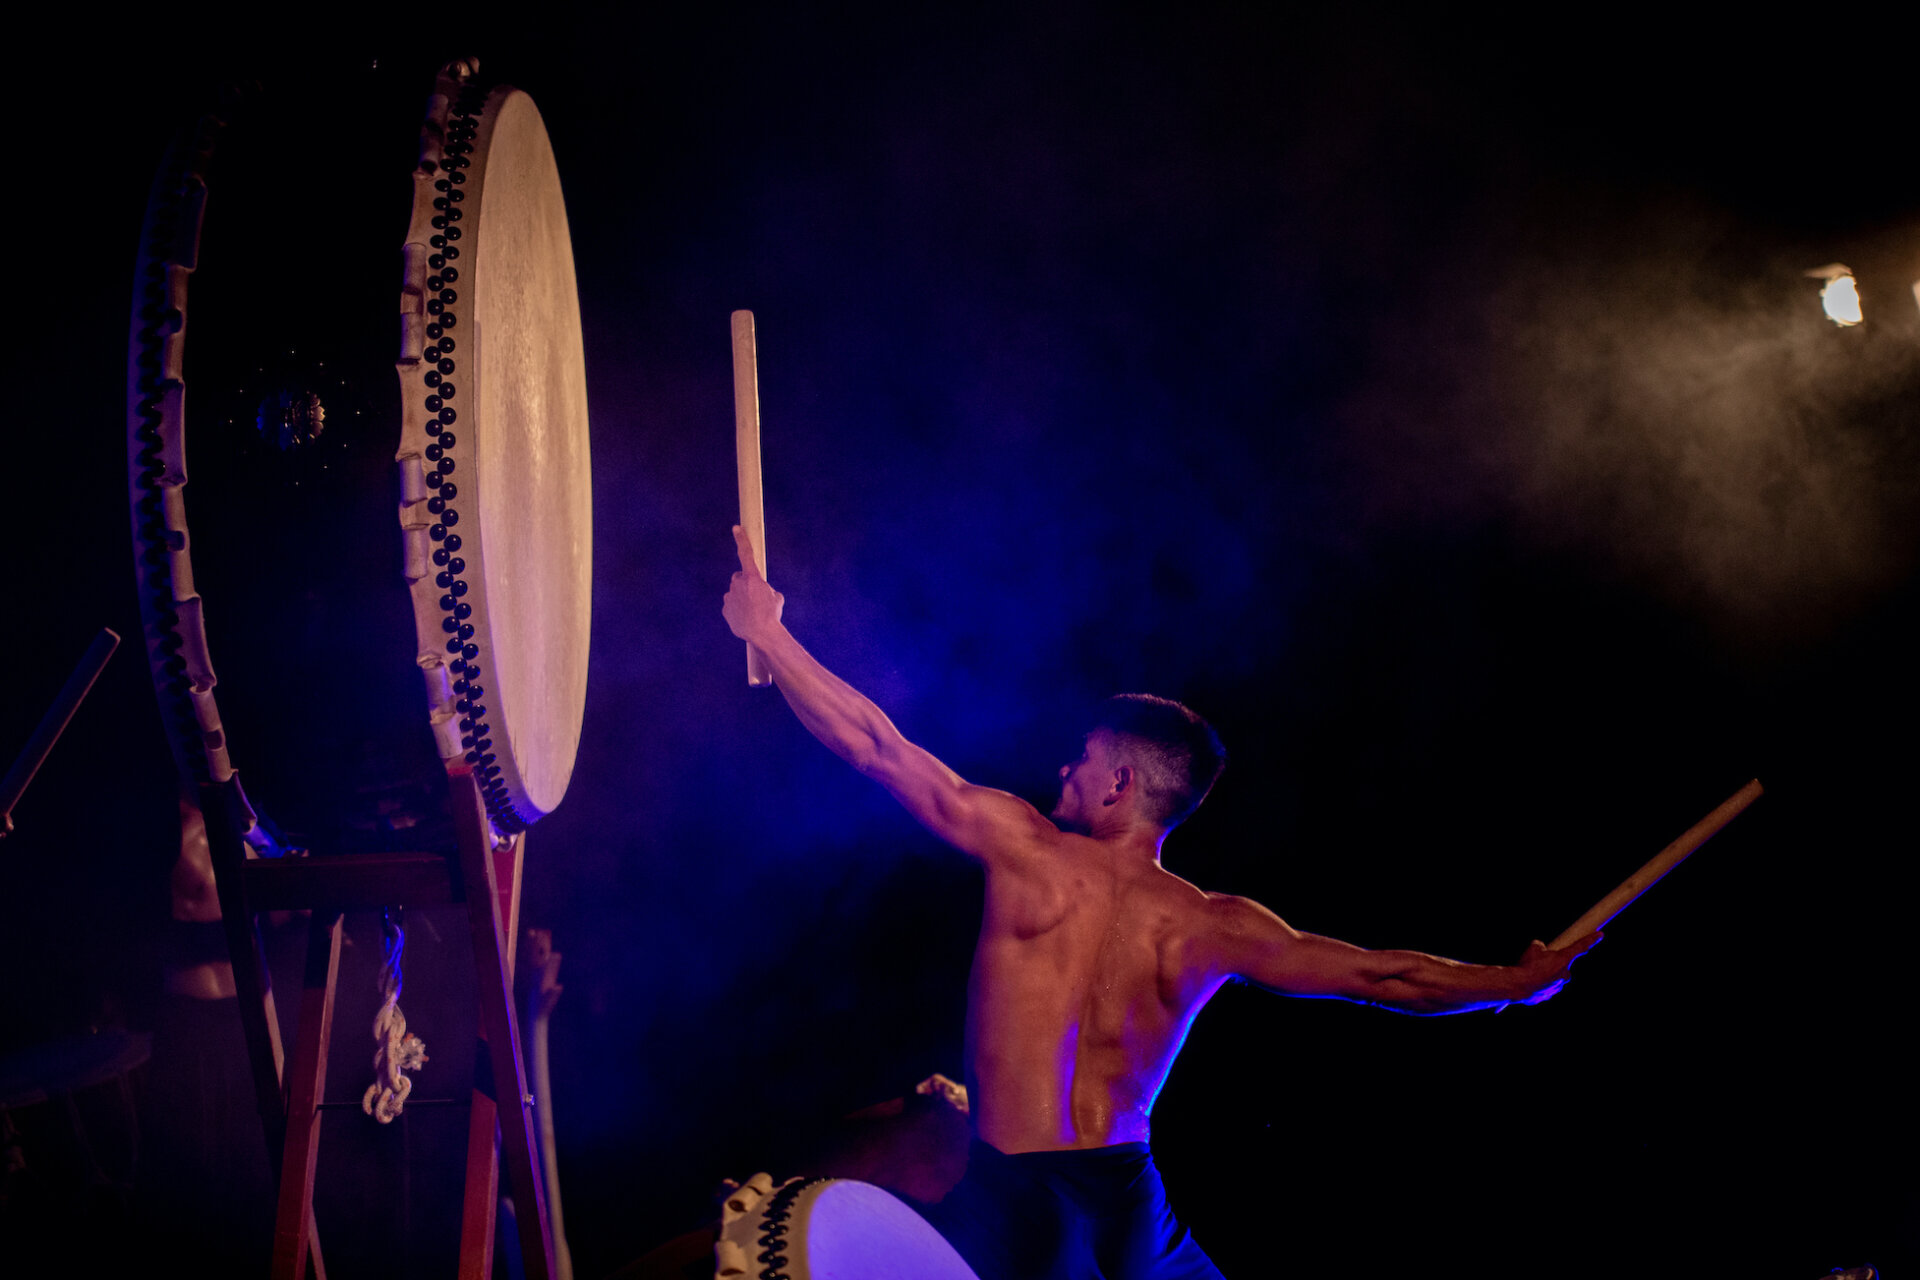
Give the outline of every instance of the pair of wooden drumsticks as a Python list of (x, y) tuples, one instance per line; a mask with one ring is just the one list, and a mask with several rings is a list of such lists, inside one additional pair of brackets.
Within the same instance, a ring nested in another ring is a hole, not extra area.
[[(755, 326), (752, 312), (743, 310), (731, 314), (740, 525), (749, 536), (758, 572), (766, 577), (766, 546), (761, 475), (760, 432)], [(1755, 778), (1687, 830), (1548, 944), (1551, 949), (1561, 948), (1594, 933), (1715, 834), (1762, 794), (1762, 785)], [(748, 684), (755, 686), (771, 685), (773, 679), (760, 652), (747, 644)]]

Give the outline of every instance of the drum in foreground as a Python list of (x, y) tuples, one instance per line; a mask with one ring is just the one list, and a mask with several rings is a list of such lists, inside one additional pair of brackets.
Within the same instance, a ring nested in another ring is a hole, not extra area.
[[(247, 836), (264, 853), (286, 840), (335, 848), (422, 847), (421, 823), (445, 820), (443, 763), (471, 763), (499, 829), (519, 830), (557, 806), (570, 778), (583, 714), (590, 612), (591, 513), (584, 366), (570, 242), (554, 159), (539, 112), (523, 92), (479, 85), (469, 65), (442, 72), (424, 121), (373, 85), (306, 86), (209, 115), (178, 141), (152, 187), (136, 271), (129, 372), (130, 499), (145, 638), (169, 739), (186, 786), (226, 782), (243, 763), (258, 822)], [(404, 248), (397, 291), (392, 249), (398, 235)]]
[(717, 1280), (980, 1280), (953, 1248), (917, 1213), (883, 1189), (861, 1181), (795, 1178), (775, 1188), (766, 1174), (757, 1175), (727, 1199), (715, 1248)]

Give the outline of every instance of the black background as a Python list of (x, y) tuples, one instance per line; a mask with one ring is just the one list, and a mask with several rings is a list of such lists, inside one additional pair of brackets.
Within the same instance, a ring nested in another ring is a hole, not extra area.
[[(1679, 28), (1670, 16), (1586, 16), (1575, 32), (1479, 19), (1187, 12), (1145, 17), (1043, 4), (937, 13), (731, 9), (667, 18), (561, 12), (245, 28), (193, 12), (129, 28), (29, 27), (13, 51), (4, 745), (21, 741), (95, 628), (138, 634), (125, 515), (123, 348), (133, 247), (148, 180), (168, 134), (221, 80), (253, 76), (349, 98), (427, 91), (439, 59), (468, 52), (540, 102), (567, 187), (587, 343), (596, 500), (594, 655), (580, 759), (566, 805), (532, 832), (523, 911), (566, 955), (553, 1045), (566, 1220), (581, 1274), (599, 1274), (700, 1221), (716, 1180), (776, 1164), (835, 1116), (960, 1067), (960, 1021), (978, 878), (803, 734), (773, 692), (751, 691), (719, 613), (734, 517), (727, 312), (758, 315), (771, 570), (796, 635), (962, 774), (1047, 804), (1089, 700), (1136, 687), (1184, 698), (1217, 723), (1234, 759), (1206, 810), (1168, 842), (1167, 866), (1209, 888), (1255, 895), (1302, 929), (1492, 962), (1555, 932), (1679, 831), (1756, 773), (1768, 796), (1625, 917), (1551, 1006), (1436, 1021), (1229, 989), (1202, 1016), (1156, 1112), (1156, 1146), (1177, 1206), (1230, 1275), (1410, 1270), (1500, 1275), (1813, 1275), (1870, 1260), (1897, 1277), (1920, 1261), (1904, 937), (1913, 728), (1920, 185), (1911, 157), (1911, 73), (1882, 32)], [(174, 786), (145, 670), (127, 646), (20, 808), (0, 861), (5, 1046), (155, 1015)], [(441, 1052), (419, 1088), (446, 1097), (462, 1088), (459, 952), (417, 940), (413, 1025)], [(337, 228), (294, 203), (275, 308), (327, 287)], [(1822, 320), (1806, 270), (1838, 260), (1860, 271), (1870, 323), (1844, 332)], [(324, 1178), (385, 1177), (395, 1151), (333, 1138)], [(358, 1095), (361, 1011), (342, 1009), (339, 1096)], [(450, 1237), (409, 1246), (450, 1260)]]

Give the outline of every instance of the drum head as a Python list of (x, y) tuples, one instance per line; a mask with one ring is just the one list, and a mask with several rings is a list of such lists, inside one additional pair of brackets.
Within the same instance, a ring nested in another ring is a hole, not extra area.
[(479, 215), (481, 259), (477, 282), (477, 323), (481, 338), (481, 517), (486, 543), (483, 565), (500, 699), (523, 806), (534, 814), (552, 811), (566, 790), (578, 745), (586, 685), (591, 596), (591, 512), (584, 355), (568, 226), (553, 154), (539, 113), (527, 95), (515, 93), (502, 103), (493, 131), (491, 173)]
[(590, 468), (583, 349), (568, 225), (553, 153), (539, 111), (523, 92), (497, 89), (483, 97), (469, 92), (454, 97), (438, 157), (429, 143), (419, 174), (409, 255), (426, 252), (424, 337), (421, 360), (400, 365), (407, 425), (400, 449), (403, 470), (414, 457), (427, 477), (422, 491), (445, 499), (427, 527), (434, 578), (415, 583), (415, 610), (431, 697), (444, 663), (452, 706), (436, 708), (443, 757), (475, 766), (496, 824), (513, 829), (555, 808), (570, 779), (584, 708), (591, 598)]
[(979, 1280), (950, 1244), (911, 1208), (885, 1190), (864, 1182), (832, 1179), (792, 1180), (767, 1194), (757, 1194), (770, 1183), (760, 1174), (727, 1201), (716, 1251), (716, 1276), (736, 1280), (832, 1278), (836, 1280)]

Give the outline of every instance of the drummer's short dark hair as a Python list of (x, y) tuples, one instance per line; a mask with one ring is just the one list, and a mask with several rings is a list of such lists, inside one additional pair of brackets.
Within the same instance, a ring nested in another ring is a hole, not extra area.
[(1216, 732), (1206, 720), (1181, 703), (1154, 694), (1119, 694), (1100, 704), (1090, 732), (1104, 728), (1116, 736), (1118, 749), (1139, 770), (1149, 814), (1170, 828), (1184, 821), (1197, 809), (1224, 770), (1227, 754)]

